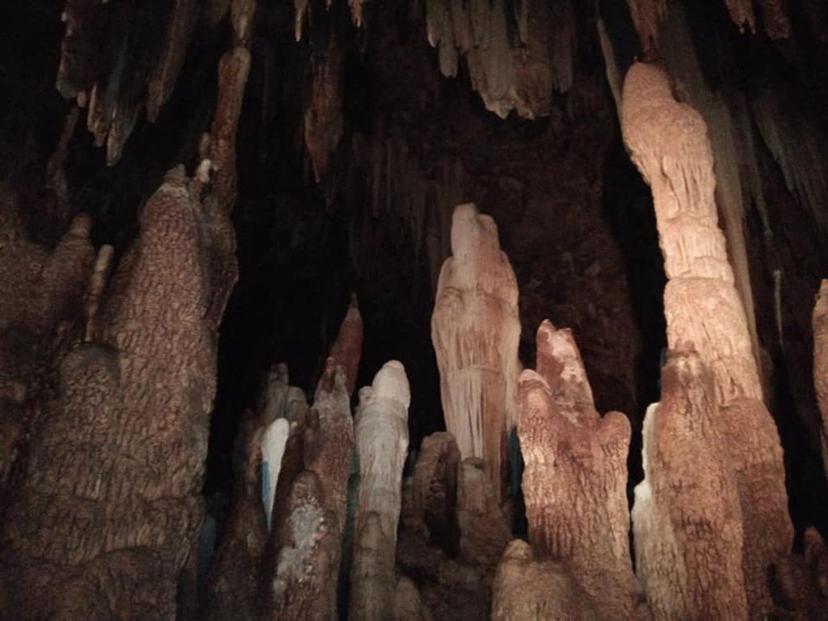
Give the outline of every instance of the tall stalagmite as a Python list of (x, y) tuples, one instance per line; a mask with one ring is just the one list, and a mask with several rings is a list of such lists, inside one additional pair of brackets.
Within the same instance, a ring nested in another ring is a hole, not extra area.
[(432, 337), (441, 379), (441, 395), (447, 430), (455, 436), (463, 458), (479, 457), (484, 459), (486, 471), (496, 497), (501, 498), (504, 481), (506, 433), (516, 422), (516, 392), (519, 363), (517, 352), (520, 330), (517, 281), (507, 258), (500, 248), (496, 224), (490, 216), (479, 214), (473, 203), (456, 206), (452, 219), (451, 240), (452, 257), (447, 258), (441, 269), (432, 321)]
[(826, 475), (828, 475), (828, 280), (822, 280), (813, 314), (814, 362), (814, 384), (822, 419), (821, 432), (821, 438), (823, 453), (823, 459)]
[(525, 464), (523, 486), (530, 541), (535, 556), (564, 562), (576, 582), (584, 588), (603, 618), (623, 619), (632, 617), (634, 599), (634, 581), (628, 543), (629, 519), (626, 495), (627, 470), (626, 462), (631, 432), (629, 422), (623, 414), (611, 412), (602, 418), (595, 409), (590, 388), (579, 352), (569, 330), (556, 330), (549, 321), (543, 321), (537, 332), (537, 371), (526, 370), (521, 374), (519, 388), (521, 414), (517, 429)]
[(176, 614), (176, 584), (181, 570), (195, 546), (203, 514), (201, 492), (207, 446), (208, 418), (215, 390), (217, 323), (208, 315), (210, 301), (223, 308), (224, 300), (215, 300), (211, 267), (222, 259), (213, 254), (215, 236), (233, 235), (229, 218), (208, 199), (201, 202), (201, 186), (179, 168), (169, 172), (163, 184), (143, 209), (138, 239), (121, 260), (100, 310), (100, 341), (79, 346), (63, 360), (60, 371), (60, 393), (31, 449), (29, 472), (18, 501), (9, 509), (1, 559), (8, 576), (5, 605), (19, 618), (64, 618), (109, 619), (115, 617), (170, 618)]
[(762, 391), (744, 309), (734, 284), (734, 276), (727, 255), (724, 236), (718, 226), (712, 152), (703, 118), (690, 106), (675, 100), (668, 76), (657, 66), (637, 62), (630, 69), (624, 82), (622, 120), (624, 138), (632, 158), (652, 190), (659, 234), (668, 280), (664, 296), (668, 347), (679, 350), (691, 345), (714, 374), (717, 405), (725, 408), (716, 423), (726, 438), (728, 467), (735, 473), (744, 521), (744, 569), (752, 616), (761, 619), (770, 612), (771, 600), (765, 575), (773, 563), (791, 550), (793, 531), (788, 515), (781, 446), (775, 426), (762, 401)]
[(655, 620), (702, 619), (747, 619), (748, 615), (746, 588), (742, 566), (743, 548), (758, 541), (743, 541), (742, 515), (736, 484), (725, 448), (726, 439), (719, 429), (716, 418), (721, 415), (716, 404), (712, 374), (695, 351), (673, 352), (662, 372), (662, 401), (650, 407), (645, 418), (643, 460), (645, 480), (636, 487), (633, 519), (638, 577), (642, 582)]
[(395, 566), (397, 530), (401, 507), (402, 472), (408, 450), (408, 408), (411, 396), (404, 365), (396, 361), (390, 361), (377, 373), (371, 386), (360, 389), (360, 402), (355, 419), (355, 435), (360, 477), (359, 495), (355, 519), (349, 619), (353, 621), (384, 621), (392, 616), (396, 585)]
[(352, 395), (355, 389), (362, 351), (363, 337), (363, 323), (356, 296), (352, 294), (350, 304), (341, 324), (337, 337), (329, 352), (329, 368), (340, 364), (345, 372), (348, 394)]

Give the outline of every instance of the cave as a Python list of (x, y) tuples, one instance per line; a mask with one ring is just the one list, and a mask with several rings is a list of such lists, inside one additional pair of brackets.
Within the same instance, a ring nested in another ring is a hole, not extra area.
[(6, 29), (0, 61), (0, 559), (0, 619), (350, 620), (363, 621), (622, 619), (828, 619), (828, 276), (828, 8), (817, 0), (293, 0), (29, 0), (0, 6)]

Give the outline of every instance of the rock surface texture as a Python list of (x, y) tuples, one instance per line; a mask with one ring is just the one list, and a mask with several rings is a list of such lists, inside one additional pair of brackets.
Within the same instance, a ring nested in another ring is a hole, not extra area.
[(814, 384), (822, 420), (821, 431), (821, 441), (823, 452), (823, 459), (826, 475), (828, 475), (828, 280), (822, 280), (813, 315), (814, 361)]

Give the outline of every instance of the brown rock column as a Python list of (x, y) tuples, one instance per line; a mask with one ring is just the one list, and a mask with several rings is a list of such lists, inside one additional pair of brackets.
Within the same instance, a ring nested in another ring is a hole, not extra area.
[(457, 520), (457, 479), (460, 454), (453, 436), (447, 432), (435, 432), (422, 440), (419, 454), (414, 470), (412, 485), (412, 501), (414, 512), (428, 532), (430, 543), (453, 555), (457, 548), (459, 536)]
[(724, 444), (726, 440), (715, 420), (718, 416), (712, 374), (695, 352), (673, 352), (662, 372), (662, 401), (650, 407), (644, 421), (644, 481), (636, 487), (633, 518), (638, 577), (642, 581), (654, 619), (747, 619), (748, 611), (744, 574), (742, 570), (743, 544), (743, 535), (743, 519), (735, 480)]
[[(630, 68), (624, 83), (622, 119), (624, 138), (633, 160), (652, 189), (658, 229), (668, 280), (664, 296), (668, 346), (673, 350), (692, 346), (704, 363), (713, 371), (717, 405), (725, 407), (716, 421), (725, 437), (728, 463), (736, 476), (743, 517), (745, 575), (752, 618), (764, 618), (770, 611), (771, 601), (765, 576), (773, 563), (790, 551), (793, 532), (787, 510), (783, 463), (778, 433), (762, 401), (761, 387), (744, 310), (734, 284), (733, 272), (728, 261), (724, 237), (718, 226), (712, 153), (704, 121), (693, 108), (674, 99), (668, 75), (654, 65), (638, 63)], [(718, 420), (724, 416), (737, 416), (741, 422)], [(753, 542), (762, 539), (762, 544), (756, 547)]]
[(363, 341), (363, 323), (356, 296), (352, 294), (350, 304), (341, 324), (337, 337), (329, 352), (329, 358), (333, 360), (333, 364), (341, 365), (345, 371), (348, 394), (353, 395), (356, 386)]
[(432, 319), (432, 337), (441, 379), (441, 395), (447, 430), (455, 436), (463, 458), (478, 457), (484, 459), (487, 476), (497, 498), (501, 498), (504, 484), (506, 433), (516, 422), (516, 386), (519, 364), (517, 353), (520, 330), (517, 282), (507, 257), (500, 249), (496, 224), (491, 217), (479, 214), (473, 203), (455, 207), (451, 232), (452, 257), (448, 258), (441, 269)]
[(360, 389), (360, 402), (355, 419), (355, 434), (360, 476), (360, 482), (354, 529), (354, 551), (352, 564), (349, 619), (353, 621), (383, 621), (392, 617), (396, 584), (395, 565), (397, 530), (401, 507), (402, 473), (408, 449), (408, 410), (411, 395), (404, 366), (396, 361), (390, 361), (377, 373), (371, 386)]
[(62, 362), (60, 394), (31, 448), (29, 474), (18, 500), (9, 510), (1, 560), (10, 576), (9, 603), (18, 618), (170, 618), (176, 613), (176, 583), (198, 536), (203, 509), (201, 490), (207, 446), (208, 418), (215, 390), (216, 325), (206, 316), (212, 294), (209, 256), (210, 232), (231, 230), (229, 222), (203, 206), (193, 184), (181, 169), (174, 169), (143, 209), (139, 238), (120, 261), (100, 311), (101, 344), (86, 344), (76, 349)]
[(577, 347), (569, 330), (557, 330), (545, 320), (537, 330), (537, 372), (529, 370), (522, 372), (519, 387), (521, 413), (518, 430), (525, 465), (523, 483), (530, 542), (535, 555), (563, 562), (605, 618), (631, 618), (634, 601), (634, 581), (628, 543), (629, 521), (626, 494), (627, 471), (626, 462), (631, 432), (629, 423), (623, 414), (612, 412), (601, 418), (593, 406), (591, 392)]

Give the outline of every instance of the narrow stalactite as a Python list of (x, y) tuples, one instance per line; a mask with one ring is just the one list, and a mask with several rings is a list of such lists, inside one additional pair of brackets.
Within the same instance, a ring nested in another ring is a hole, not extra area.
[(344, 53), (337, 35), (331, 27), (325, 44), (312, 40), (310, 61), (312, 78), (309, 101), (304, 114), (304, 137), (307, 150), (311, 160), (316, 181), (320, 182), (327, 172), (332, 154), (338, 146), (343, 131), (342, 102), (344, 83)]
[(814, 364), (813, 369), (814, 385), (821, 417), (821, 442), (823, 454), (823, 462), (826, 474), (828, 476), (828, 280), (822, 280), (813, 313)]
[(172, 13), (169, 19), (168, 32), (165, 38), (165, 46), (157, 65), (154, 69), (148, 85), (146, 106), (148, 120), (153, 123), (157, 120), (162, 108), (172, 93), (179, 73), (183, 65), (197, 17), (198, 3), (194, 0), (174, 0)]
[(395, 566), (397, 530), (401, 507), (402, 472), (408, 449), (408, 411), (411, 395), (407, 377), (403, 365), (396, 361), (389, 361), (377, 373), (372, 384), (360, 389), (360, 400), (355, 419), (355, 436), (360, 480), (354, 527), (354, 547), (351, 574), (350, 606), (348, 618), (352, 621), (382, 621), (390, 618), (393, 613), (396, 584)]
[(770, 611), (771, 599), (765, 577), (771, 565), (790, 551), (794, 532), (788, 515), (784, 468), (778, 431), (762, 401), (762, 390), (743, 306), (734, 285), (734, 276), (727, 257), (724, 237), (717, 224), (713, 159), (704, 119), (690, 106), (675, 100), (667, 75), (657, 66), (637, 63), (628, 72), (624, 86), (622, 119), (624, 138), (633, 160), (652, 189), (658, 229), (668, 280), (664, 296), (668, 346), (673, 350), (692, 346), (714, 375), (717, 405), (739, 417), (715, 422), (726, 439), (728, 466), (735, 473), (743, 520), (745, 574), (752, 616), (761, 618)]
[(724, 437), (715, 421), (719, 415), (712, 374), (699, 355), (691, 351), (672, 352), (662, 372), (662, 395), (661, 402), (650, 407), (645, 418), (643, 460), (645, 480), (636, 487), (633, 517), (637, 575), (642, 582), (654, 619), (748, 619), (748, 606), (742, 563), (744, 546), (757, 544), (756, 539), (743, 543), (743, 522), (736, 481), (729, 466)]
[[(31, 447), (29, 472), (17, 502), (8, 511), (2, 562), (12, 576), (6, 591), (14, 596), (6, 602), (19, 618), (51, 617), (57, 613), (75, 618), (106, 619), (116, 616), (174, 617), (177, 579), (196, 543), (203, 511), (200, 495), (210, 411), (215, 390), (216, 324), (207, 316), (208, 302), (212, 297), (208, 238), (231, 228), (226, 215), (201, 202), (200, 187), (179, 168), (169, 172), (163, 184), (143, 209), (138, 239), (121, 260), (106, 293), (100, 313), (100, 340), (75, 348), (61, 363), (59, 398), (51, 403), (47, 422)], [(90, 590), (106, 597), (78, 597)], [(157, 441), (145, 442), (149, 433)]]
[(544, 320), (537, 332), (537, 372), (525, 369), (520, 378), (520, 415), (518, 433), (524, 461), (523, 486), (530, 542), (535, 556), (563, 562), (577, 584), (586, 591), (602, 618), (630, 618), (633, 614), (634, 582), (628, 544), (629, 518), (626, 495), (627, 472), (626, 462), (630, 439), (630, 425), (623, 413), (611, 412), (602, 418), (595, 409), (590, 388), (579, 352), (569, 330), (556, 330), (550, 322)]
[(456, 206), (452, 219), (451, 240), (452, 256), (446, 260), (441, 269), (432, 321), (432, 338), (440, 372), (442, 402), (447, 429), (455, 436), (463, 458), (478, 457), (484, 460), (488, 479), (496, 498), (502, 498), (505, 481), (505, 452), (507, 431), (515, 426), (517, 405), (516, 388), (519, 365), (517, 351), (520, 332), (517, 303), (518, 291), (514, 273), (505, 254), (501, 251), (495, 222), (491, 217), (479, 214), (473, 203)]
[(460, 56), (466, 59), (473, 88), (480, 94), (487, 109), (505, 119), (513, 109), (521, 117), (530, 119), (549, 115), (551, 91), (567, 92), (572, 85), (574, 57), (577, 43), (575, 14), (570, 0), (554, 0), (550, 2), (527, 0), (513, 5), (520, 42), (515, 42), (510, 35), (508, 5), (504, 0), (470, 0), (429, 0), (426, 4), (427, 32), (429, 43), (438, 48), (440, 73), (446, 77), (457, 77)]

